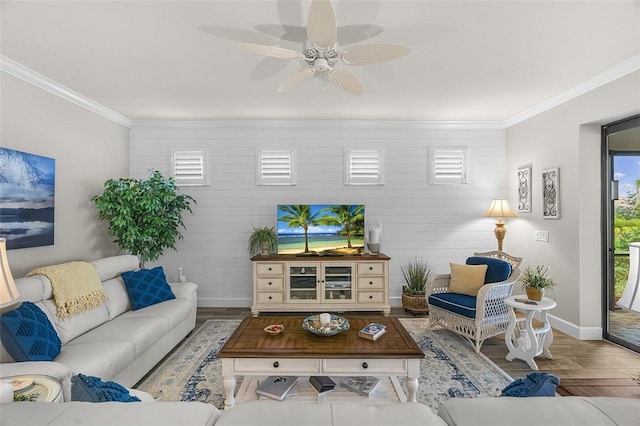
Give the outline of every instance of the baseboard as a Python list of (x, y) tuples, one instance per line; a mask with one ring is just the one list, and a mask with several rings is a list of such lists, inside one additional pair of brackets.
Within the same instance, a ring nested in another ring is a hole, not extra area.
[(581, 327), (548, 313), (548, 317), (549, 322), (553, 328), (562, 332), (578, 340), (602, 340), (602, 336), (603, 332), (601, 327)]

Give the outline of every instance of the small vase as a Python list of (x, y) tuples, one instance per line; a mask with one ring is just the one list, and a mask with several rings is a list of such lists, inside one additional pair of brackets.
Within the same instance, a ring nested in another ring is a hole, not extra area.
[(269, 244), (266, 242), (262, 242), (261, 245), (261, 255), (264, 256), (269, 256), (270, 254)]
[(379, 254), (380, 250), (380, 243), (367, 243), (367, 245), (371, 254)]
[(525, 290), (528, 300), (535, 301), (540, 301), (544, 295), (544, 290), (545, 289), (527, 286), (526, 285)]

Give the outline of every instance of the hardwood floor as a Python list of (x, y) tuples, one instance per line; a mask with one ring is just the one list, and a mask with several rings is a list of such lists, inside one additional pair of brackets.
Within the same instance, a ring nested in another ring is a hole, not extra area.
[[(561, 378), (596, 378), (600, 379), (613, 378), (629, 378), (640, 374), (640, 354), (606, 341), (588, 341), (575, 339), (554, 329), (554, 339), (550, 349), (554, 359), (536, 358), (539, 370), (555, 374)], [(505, 357), (508, 352), (502, 336), (486, 340), (480, 351), (506, 372), (514, 379), (524, 377), (532, 371), (523, 360), (506, 361)], [(198, 308), (197, 317), (197, 326), (209, 319), (241, 319), (251, 315), (249, 308)], [(395, 306), (391, 311), (391, 316), (410, 318), (414, 316)], [(378, 315), (374, 313), (349, 313), (349, 315)]]

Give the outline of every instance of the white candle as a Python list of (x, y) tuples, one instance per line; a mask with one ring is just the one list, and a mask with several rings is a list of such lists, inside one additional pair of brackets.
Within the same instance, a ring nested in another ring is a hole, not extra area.
[(1, 380), (0, 385), (0, 402), (2, 403), (9, 402), (13, 402), (14, 395), (13, 386), (9, 383)]
[(320, 322), (322, 326), (326, 326), (330, 323), (331, 319), (331, 315), (328, 313), (321, 313), (320, 316)]

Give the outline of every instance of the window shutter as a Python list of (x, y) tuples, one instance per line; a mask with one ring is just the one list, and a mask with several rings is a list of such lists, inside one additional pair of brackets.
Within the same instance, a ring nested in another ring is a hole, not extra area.
[(204, 151), (172, 151), (172, 175), (174, 178), (177, 186), (203, 186), (207, 184), (205, 164), (205, 160), (206, 156)]
[(345, 164), (344, 185), (381, 185), (384, 183), (383, 176), (382, 152), (379, 150), (345, 150)]
[(257, 185), (296, 185), (296, 180), (294, 162), (295, 156), (293, 151), (285, 150), (264, 150), (259, 152), (257, 164)]
[(429, 184), (462, 184), (466, 183), (466, 147), (460, 147), (456, 148), (430, 148), (430, 163)]

